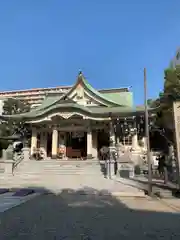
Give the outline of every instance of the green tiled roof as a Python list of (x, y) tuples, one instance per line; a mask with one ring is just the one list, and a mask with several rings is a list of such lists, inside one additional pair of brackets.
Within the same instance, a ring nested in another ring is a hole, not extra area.
[(119, 106), (123, 106), (123, 105), (120, 100), (122, 99), (121, 96), (118, 100), (117, 95), (114, 95), (113, 98), (111, 94), (111, 98), (108, 94), (104, 94), (99, 92), (91, 86), (88, 82), (84, 77), (82, 73), (80, 73), (78, 77), (78, 79), (76, 83), (69, 91), (69, 92), (66, 93), (67, 97), (72, 91), (73, 93), (73, 91), (79, 83), (82, 83), (84, 85), (85, 89), (86, 89), (91, 92), (94, 96), (99, 98), (101, 100), (107, 103), (107, 106), (113, 106), (111, 105)]
[[(66, 93), (62, 95), (51, 96), (47, 96), (40, 106), (34, 109), (29, 112), (16, 115), (2, 116), (2, 118), (15, 118), (13, 119), (19, 118), (27, 120), (39, 118), (49, 113), (53, 113), (57, 112), (79, 112), (84, 114), (88, 116), (99, 117), (106, 117), (111, 114), (117, 116), (131, 115), (135, 115), (138, 113), (144, 113), (144, 107), (140, 108), (134, 108), (133, 103), (132, 92), (105, 93), (101, 93), (94, 89), (87, 81), (83, 76), (81, 72), (75, 85)], [(104, 103), (105, 107), (99, 106), (95, 107), (91, 106), (86, 106), (80, 105), (76, 103), (72, 100), (67, 97), (75, 90), (79, 83), (83, 85), (86, 90), (94, 97), (99, 99), (100, 101)]]
[(47, 96), (41, 104), (41, 105), (34, 109), (35, 110), (37, 110), (35, 111), (45, 109), (51, 106), (57, 102), (59, 100), (60, 100), (61, 97), (59, 96)]
[(110, 99), (114, 102), (118, 103), (120, 105), (131, 107), (133, 107), (133, 96), (132, 92), (120, 92), (115, 93), (103, 93), (102, 95), (109, 99)]
[(61, 100), (67, 96), (67, 98), (70, 94), (77, 86), (80, 82), (84, 85), (85, 89), (89, 90), (94, 96), (107, 103), (107, 106), (111, 107), (112, 106), (126, 106), (131, 107), (133, 106), (133, 102), (132, 93), (130, 92), (112, 93), (101, 93), (99, 92), (91, 86), (81, 73), (80, 73), (78, 77), (78, 79), (75, 85), (66, 93), (60, 96), (47, 96), (40, 106), (39, 106), (34, 110), (39, 110), (47, 108), (53, 105), (58, 103)]
[[(78, 112), (83, 113), (89, 116), (100, 117), (107, 117), (111, 115), (119, 116), (130, 115), (135, 115), (138, 113), (144, 113), (144, 107), (142, 108), (119, 107), (88, 107), (74, 103), (65, 103), (63, 104), (57, 104), (45, 109), (34, 110), (29, 112), (16, 115), (2, 116), (4, 118), (12, 118), (17, 119), (15, 118), (28, 119), (33, 119), (38, 118), (47, 114), (50, 113), (56, 112), (57, 109), (61, 112)], [(155, 109), (148, 109), (152, 111)]]

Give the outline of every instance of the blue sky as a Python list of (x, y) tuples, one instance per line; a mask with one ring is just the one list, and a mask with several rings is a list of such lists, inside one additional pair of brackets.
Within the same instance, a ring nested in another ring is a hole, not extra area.
[(95, 88), (122, 87), (131, 86), (134, 93), (135, 104), (139, 104), (143, 103), (143, 68), (147, 67), (148, 87), (148, 97), (152, 98), (156, 97), (163, 86), (163, 73), (180, 44), (180, 0), (175, 0), (92, 0), (8, 0), (4, 1), (0, 1), (0, 90), (8, 90), (67, 85), (73, 84), (80, 68), (88, 80)]

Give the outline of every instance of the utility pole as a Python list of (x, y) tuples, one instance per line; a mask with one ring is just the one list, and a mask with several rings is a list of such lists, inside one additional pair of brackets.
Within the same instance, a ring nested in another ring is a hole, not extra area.
[(146, 68), (144, 68), (144, 99), (145, 115), (145, 132), (147, 148), (147, 153), (148, 169), (148, 195), (151, 196), (152, 194), (152, 169), (151, 154), (150, 149), (149, 132), (149, 116), (148, 112), (147, 97), (147, 81), (146, 72)]

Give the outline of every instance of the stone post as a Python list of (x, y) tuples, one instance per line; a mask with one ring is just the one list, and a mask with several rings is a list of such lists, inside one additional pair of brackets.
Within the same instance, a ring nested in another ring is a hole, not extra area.
[(134, 133), (132, 137), (132, 149), (135, 151), (140, 151), (140, 147), (138, 141), (138, 137), (137, 130), (135, 127), (134, 132)]
[(13, 150), (13, 146), (11, 142), (6, 150), (6, 160), (13, 160), (14, 156)]
[(116, 151), (116, 147), (115, 145), (116, 141), (114, 129), (113, 123), (111, 120), (110, 125), (110, 140), (109, 153), (109, 157), (110, 157), (107, 162), (108, 163), (107, 170), (107, 175), (109, 179), (110, 179), (115, 176), (115, 169), (116, 163), (116, 159), (114, 159), (114, 158)]
[(144, 150), (147, 150), (147, 138), (145, 137), (142, 138), (143, 146)]
[(32, 129), (31, 144), (31, 152), (30, 150), (31, 157), (33, 155), (34, 151), (35, 148), (36, 150), (37, 146), (37, 129), (33, 127)]
[(52, 158), (55, 158), (53, 159), (57, 158), (57, 154), (58, 144), (58, 132), (57, 127), (55, 127), (53, 128), (52, 137)]
[(132, 147), (135, 151), (138, 147), (138, 137), (136, 132), (132, 137)]
[(13, 173), (13, 167), (14, 161), (12, 160), (7, 160), (5, 161), (4, 162), (4, 171), (5, 175), (12, 175)]

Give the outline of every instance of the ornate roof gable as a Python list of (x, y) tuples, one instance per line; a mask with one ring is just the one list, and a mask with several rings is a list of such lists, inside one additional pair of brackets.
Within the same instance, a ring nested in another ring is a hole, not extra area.
[(75, 84), (65, 95), (79, 104), (84, 105), (105, 106), (109, 107), (116, 106), (121, 106), (120, 104), (108, 98), (99, 92), (90, 85), (83, 75), (80, 71), (77, 80), (77, 81)]

